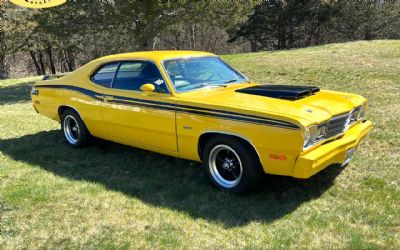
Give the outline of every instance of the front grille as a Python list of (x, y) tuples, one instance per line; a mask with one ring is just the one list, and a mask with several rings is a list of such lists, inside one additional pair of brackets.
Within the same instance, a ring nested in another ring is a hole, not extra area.
[(325, 125), (326, 126), (326, 130), (324, 138), (327, 139), (334, 136), (338, 135), (344, 132), (346, 128), (346, 126), (348, 122), (349, 116), (351, 115), (350, 113), (346, 113), (346, 114), (336, 116), (331, 119), (327, 122), (321, 125)]
[(343, 133), (354, 124), (356, 123), (359, 118), (359, 115), (361, 108), (360, 106), (355, 108), (351, 111), (347, 113), (339, 115), (333, 117), (329, 120), (323, 123), (318, 126), (318, 132), (315, 139), (314, 144), (330, 138), (334, 137)]

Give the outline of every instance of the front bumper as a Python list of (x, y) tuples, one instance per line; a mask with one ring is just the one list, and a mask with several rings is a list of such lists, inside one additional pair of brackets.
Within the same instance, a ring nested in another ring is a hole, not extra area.
[(342, 164), (345, 160), (346, 151), (351, 148), (357, 148), (359, 144), (360, 140), (364, 138), (372, 128), (372, 121), (364, 120), (351, 128), (340, 138), (322, 145), (313, 150), (302, 155), (296, 160), (293, 176), (297, 178), (308, 178), (330, 165), (335, 164)]

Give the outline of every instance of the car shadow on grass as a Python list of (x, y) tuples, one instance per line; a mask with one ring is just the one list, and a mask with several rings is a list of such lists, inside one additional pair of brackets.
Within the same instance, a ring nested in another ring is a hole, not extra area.
[(179, 159), (109, 142), (100, 141), (89, 147), (82, 149), (72, 149), (64, 143), (60, 131), (54, 130), (0, 141), (0, 151), (17, 161), (22, 161), (71, 180), (92, 182), (101, 184), (110, 190), (119, 192), (138, 199), (153, 206), (169, 208), (189, 215), (194, 218), (198, 218), (222, 224), (226, 227), (234, 227), (257, 221), (266, 222), (271, 222), (289, 214), (305, 202), (318, 198), (331, 187), (342, 168), (338, 166), (332, 166), (307, 180), (298, 180), (289, 177), (271, 176), (266, 176), (263, 185), (257, 192), (244, 196), (236, 195), (214, 189), (209, 183), (199, 163)]
[(28, 82), (30, 81), (19, 84), (4, 87), (0, 87), (1, 98), (0, 101), (0, 105), (5, 105), (18, 103), (22, 102), (26, 102), (30, 100), (31, 100), (30, 93), (32, 87), (34, 82)]

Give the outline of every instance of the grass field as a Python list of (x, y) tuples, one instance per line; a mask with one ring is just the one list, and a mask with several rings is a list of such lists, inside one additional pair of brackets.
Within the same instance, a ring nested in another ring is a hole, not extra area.
[(85, 149), (72, 149), (64, 143), (57, 123), (40, 116), (33, 111), (29, 95), (31, 84), (36, 78), (0, 81), (0, 249), (29, 248), (108, 248), (158, 248), (162, 249), (181, 248), (246, 248), (303, 249), (307, 248), (400, 249), (400, 41), (373, 41), (329, 45), (296, 50), (223, 56), (252, 79), (263, 83), (298, 84), (316, 85), (324, 88), (362, 94), (369, 99), (368, 117), (374, 122), (374, 129), (362, 144), (353, 162), (345, 170), (335, 165), (308, 180), (297, 180), (287, 177), (267, 176), (260, 191), (244, 197), (218, 191), (210, 186), (199, 164), (104, 141)]

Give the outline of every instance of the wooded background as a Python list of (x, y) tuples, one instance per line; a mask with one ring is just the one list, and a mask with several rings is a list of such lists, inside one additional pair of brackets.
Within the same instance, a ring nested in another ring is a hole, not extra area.
[(176, 1), (106, 0), (75, 0), (54, 8), (44, 9), (30, 9), (17, 6), (5, 0), (0, 0), (0, 78), (18, 77), (36, 74), (40, 75), (71, 71), (83, 64), (102, 55), (131, 51), (173, 49), (203, 50), (221, 54), (240, 53), (254, 51), (289, 49), (331, 43), (357, 40), (400, 39), (400, 2), (383, 0), (372, 1), (340, 0), (292, 0), (246, 1), (190, 1), (186, 0)]

